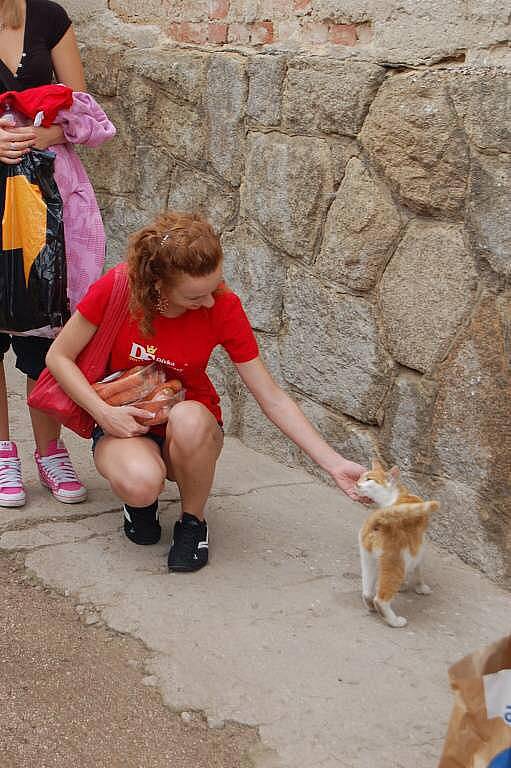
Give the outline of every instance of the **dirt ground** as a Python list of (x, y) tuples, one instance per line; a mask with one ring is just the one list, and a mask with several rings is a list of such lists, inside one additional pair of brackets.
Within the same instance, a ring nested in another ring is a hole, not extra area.
[(40, 768), (227, 768), (245, 768), (251, 764), (246, 753), (258, 740), (254, 730), (229, 724), (222, 728), (208, 728), (203, 717), (197, 713), (175, 714), (164, 706), (157, 691), (143, 684), (142, 662), (145, 652), (143, 646), (133, 639), (115, 634), (103, 626), (86, 626), (84, 613), (81, 617), (70, 599), (45, 589), (28, 578), (19, 559), (0, 554), (0, 768), (26, 768), (35, 764)]

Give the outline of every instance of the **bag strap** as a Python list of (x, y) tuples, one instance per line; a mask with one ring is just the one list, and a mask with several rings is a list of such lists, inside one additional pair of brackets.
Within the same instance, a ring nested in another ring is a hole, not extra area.
[(90, 381), (96, 381), (103, 375), (117, 334), (128, 315), (129, 309), (129, 297), (130, 291), (126, 265), (122, 265), (122, 267), (116, 270), (113, 286), (105, 312), (93, 338), (80, 354), (80, 367), (88, 372), (87, 376)]
[(0, 59), (0, 81), (4, 87), (6, 91), (19, 91), (19, 83), (5, 63)]
[(101, 327), (110, 328), (112, 336), (116, 335), (124, 321), (128, 313), (129, 297), (129, 283), (126, 265), (124, 264), (115, 270), (115, 277), (111, 295), (110, 296), (101, 325)]

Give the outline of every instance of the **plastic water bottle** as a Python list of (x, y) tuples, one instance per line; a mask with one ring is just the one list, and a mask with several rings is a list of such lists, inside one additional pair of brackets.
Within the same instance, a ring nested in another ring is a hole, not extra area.
[(31, 125), (31, 120), (15, 109), (11, 99), (7, 98), (2, 106), (3, 110), (3, 118), (8, 120), (10, 125), (18, 127), (23, 126)]
[(12, 108), (12, 104), (10, 100), (6, 99), (2, 106), (3, 110), (2, 116), (4, 124), (9, 124), (15, 127), (16, 123), (16, 118), (14, 112)]

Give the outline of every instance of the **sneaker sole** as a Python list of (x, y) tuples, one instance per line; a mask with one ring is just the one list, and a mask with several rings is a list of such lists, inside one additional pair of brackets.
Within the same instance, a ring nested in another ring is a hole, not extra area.
[(161, 537), (161, 531), (157, 536), (145, 538), (143, 540), (139, 539), (138, 540), (133, 537), (125, 530), (124, 531), (125, 536), (133, 543), (137, 545), (147, 546), (156, 544), (160, 541)]
[(41, 485), (48, 490), (57, 501), (67, 504), (81, 503), (87, 499), (88, 494), (86, 490), (84, 492), (81, 496), (69, 497), (60, 496), (56, 493), (52, 491), (51, 487), (41, 481)]
[(25, 497), (21, 499), (11, 500), (0, 500), (0, 507), (11, 508), (20, 507), (25, 505), (26, 503), (26, 497)]
[(69, 498), (65, 498), (57, 496), (54, 494), (52, 494), (55, 499), (60, 502), (66, 504), (77, 504), (86, 501), (87, 497), (87, 495), (85, 495), (81, 497), (71, 499)]
[(189, 573), (196, 572), (204, 567), (209, 563), (205, 563), (201, 564), (196, 567), (178, 566), (174, 566), (168, 565), (168, 572), (176, 572)]

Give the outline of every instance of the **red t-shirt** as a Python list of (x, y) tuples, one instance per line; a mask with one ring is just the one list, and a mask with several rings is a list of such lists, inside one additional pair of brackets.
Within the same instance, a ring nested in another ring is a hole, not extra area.
[[(108, 369), (105, 375), (146, 363), (158, 362), (168, 371), (167, 379), (178, 378), (186, 389), (186, 399), (199, 401), (206, 406), (220, 423), (222, 418), (218, 395), (206, 372), (206, 368), (213, 349), (218, 345), (222, 345), (234, 363), (244, 363), (256, 358), (259, 354), (257, 342), (241, 303), (237, 295), (228, 290), (215, 296), (215, 305), (211, 308), (202, 307), (196, 310), (187, 310), (177, 318), (167, 318), (157, 314), (153, 321), (154, 335), (144, 336), (139, 327), (137, 320), (130, 316), (117, 335), (111, 352)], [(94, 325), (99, 326), (105, 311), (113, 287), (115, 270), (121, 265), (110, 270), (90, 287), (87, 293), (76, 307), (81, 315)], [(154, 431), (163, 432), (164, 428), (155, 427)]]

